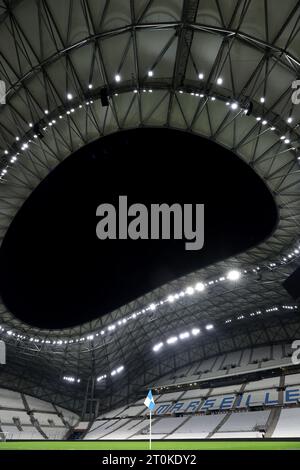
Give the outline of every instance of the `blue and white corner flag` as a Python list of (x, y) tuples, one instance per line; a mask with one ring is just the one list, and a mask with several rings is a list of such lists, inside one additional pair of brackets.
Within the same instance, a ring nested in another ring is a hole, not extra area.
[(149, 408), (150, 412), (151, 411), (155, 408), (155, 403), (153, 398), (151, 389), (150, 389), (146, 398), (144, 402), (144, 405)]

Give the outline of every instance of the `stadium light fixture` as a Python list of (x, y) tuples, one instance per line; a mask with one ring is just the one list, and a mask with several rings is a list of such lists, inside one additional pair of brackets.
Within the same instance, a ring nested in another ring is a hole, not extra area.
[(194, 288), (190, 286), (188, 288), (187, 286), (186, 293), (188, 295), (193, 295), (194, 293)]
[(198, 282), (195, 286), (195, 290), (198, 292), (201, 292), (205, 290), (205, 286), (202, 282)]
[(287, 120), (287, 123), (292, 123), (293, 119), (290, 115)]
[(193, 328), (192, 331), (192, 335), (195, 336), (199, 335), (201, 331), (199, 328)]
[(227, 273), (227, 279), (231, 281), (235, 281), (239, 280), (241, 276), (241, 272), (237, 270), (232, 270)]
[(202, 80), (204, 79), (204, 74), (203, 73), (199, 73), (198, 76), (199, 79)]
[(214, 329), (214, 326), (212, 324), (208, 324), (207, 326), (206, 324), (206, 328), (205, 326), (206, 330), (209, 330), (207, 331)]
[(71, 93), (67, 93), (67, 98), (68, 100), (72, 100), (73, 99), (73, 95)]
[(176, 343), (178, 341), (178, 337), (177, 336), (173, 336), (167, 339), (167, 344), (171, 345), (172, 344)]
[(121, 80), (121, 78), (120, 74), (116, 74), (115, 76), (115, 80), (116, 82), (120, 82)]
[(261, 97), (260, 100), (261, 103), (264, 103), (265, 101), (265, 97)]
[(93, 84), (91, 83), (89, 83), (88, 88), (91, 89), (93, 88)]
[(180, 334), (179, 337), (182, 341), (183, 340), (186, 339), (190, 337), (190, 333), (188, 332), (184, 332)]
[(167, 299), (169, 303), (173, 303), (174, 301), (175, 300), (173, 295), (169, 295)]
[(233, 103), (232, 102), (230, 106), (232, 110), (236, 110), (238, 107), (238, 103), (234, 102)]
[(148, 72), (148, 76), (151, 77), (153, 77), (154, 73), (153, 74), (153, 70), (149, 70)]
[(223, 83), (223, 78), (222, 77), (218, 77), (217, 79), (217, 83), (218, 85), (222, 85)]
[(157, 344), (152, 348), (154, 352), (158, 352), (163, 346), (163, 342), (161, 342)]

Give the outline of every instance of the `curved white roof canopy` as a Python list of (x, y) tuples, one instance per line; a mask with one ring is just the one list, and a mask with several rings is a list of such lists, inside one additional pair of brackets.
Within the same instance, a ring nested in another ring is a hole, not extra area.
[[(40, 331), (20, 322), (1, 305), (1, 323), (21, 333), (30, 333), (47, 337), (71, 337), (100, 329), (197, 280), (207, 281), (220, 276), (233, 267), (250, 270), (259, 266), (269, 283), (254, 283), (252, 278), (244, 278), (240, 293), (219, 287), (218, 296), (192, 306), (183, 305), (196, 319), (200, 312), (210, 318), (225, 318), (231, 311), (254, 308), (258, 305), (290, 300), (280, 283), (292, 269), (284, 264), (298, 258), (294, 251), (298, 236), (298, 222), (300, 214), (300, 172), (297, 158), (298, 150), (300, 106), (292, 104), (292, 82), (298, 78), (300, 49), (299, 32), (299, 2), (294, 0), (263, 2), (259, 0), (225, 2), (168, 0), (122, 0), (57, 2), (26, 0), (11, 2), (8, 10), (6, 2), (0, 1), (0, 74), (7, 88), (6, 105), (0, 105), (0, 149), (2, 174), (0, 183), (0, 236), (2, 240), (12, 219), (22, 204), (34, 189), (61, 161), (86, 144), (108, 134), (141, 126), (168, 127), (198, 134), (230, 149), (252, 167), (270, 189), (278, 208), (279, 222), (273, 234), (258, 246), (234, 258), (207, 268), (166, 285), (102, 318), (76, 328), (60, 331)], [(107, 86), (111, 97), (109, 107), (101, 107), (100, 89)], [(253, 105), (252, 113), (246, 117), (243, 111), (250, 101)], [(165, 311), (165, 318), (174, 313), (173, 306)], [(42, 138), (37, 134), (37, 127), (41, 128)], [(145, 340), (141, 329), (140, 341)]]

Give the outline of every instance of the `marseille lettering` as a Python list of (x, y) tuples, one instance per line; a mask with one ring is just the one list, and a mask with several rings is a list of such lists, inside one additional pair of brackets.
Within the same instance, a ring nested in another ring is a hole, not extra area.
[[(270, 406), (279, 404), (279, 393), (276, 389), (250, 392), (246, 392), (239, 396), (233, 395), (235, 394), (210, 397), (205, 399), (193, 400), (184, 400), (176, 402), (168, 402), (157, 405), (154, 413), (158, 415), (179, 413), (183, 412), (188, 413), (193, 413), (197, 411), (220, 410), (230, 409), (234, 406), (237, 408), (242, 408), (256, 406)], [(283, 404), (287, 404), (298, 403), (300, 399), (300, 388), (298, 387), (288, 387), (283, 393)]]

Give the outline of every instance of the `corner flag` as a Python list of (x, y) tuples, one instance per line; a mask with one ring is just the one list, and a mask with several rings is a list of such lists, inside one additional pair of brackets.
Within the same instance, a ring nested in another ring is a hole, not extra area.
[(144, 405), (149, 408), (150, 412), (151, 411), (155, 408), (155, 403), (152, 395), (152, 391), (150, 389), (148, 393), (148, 394), (144, 402)]

